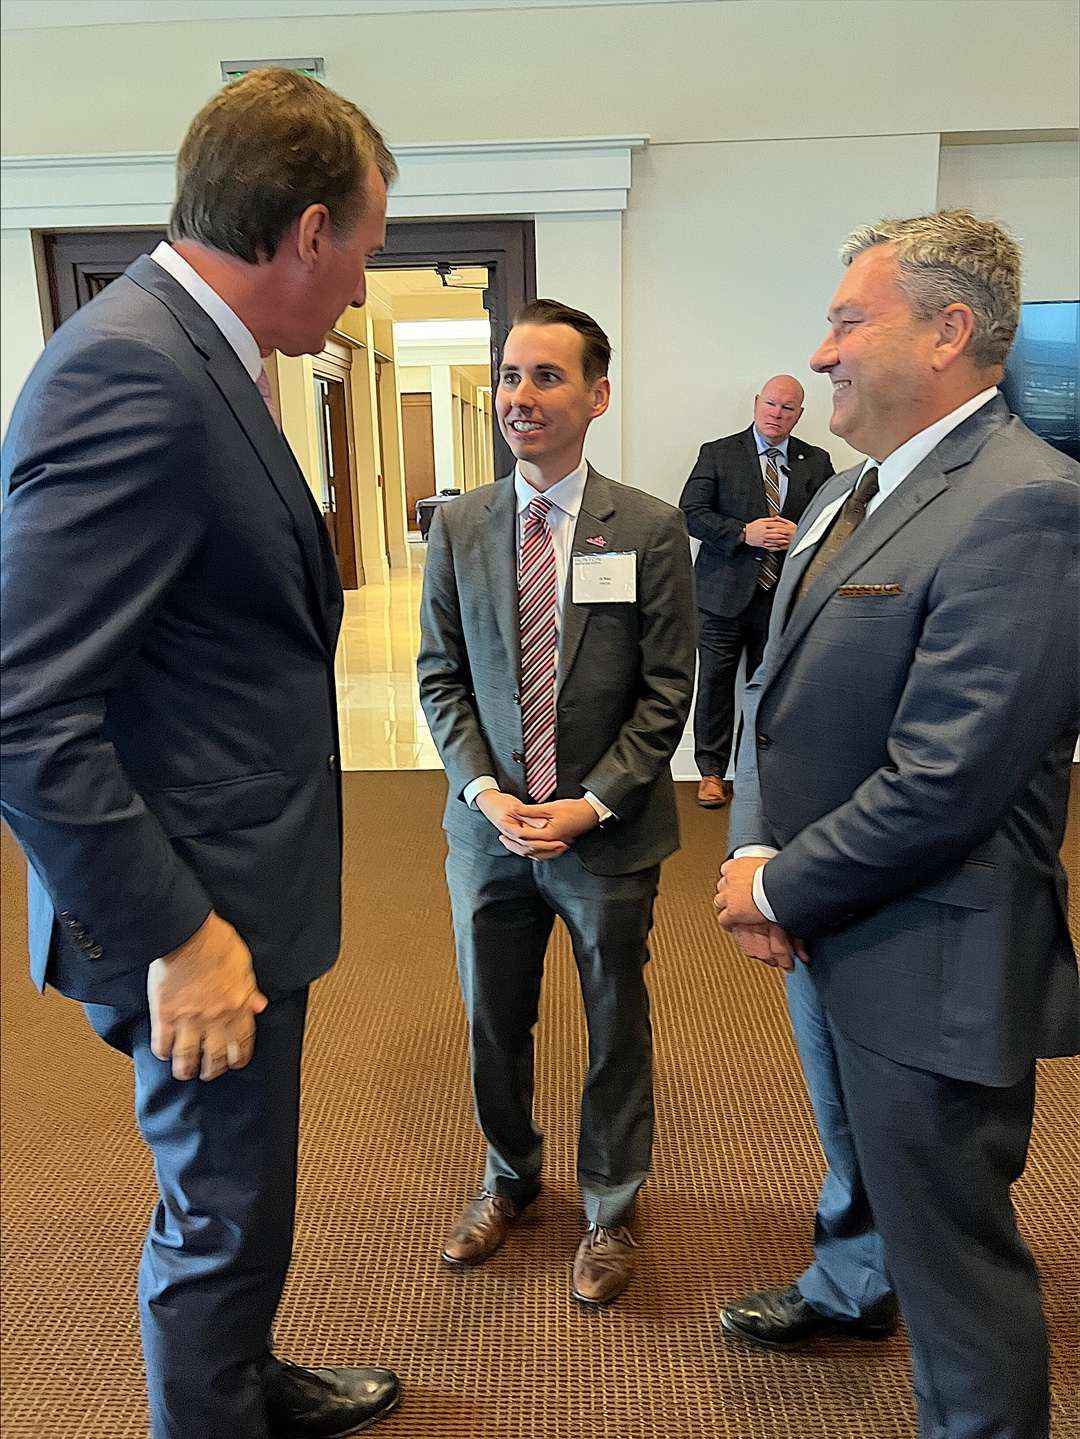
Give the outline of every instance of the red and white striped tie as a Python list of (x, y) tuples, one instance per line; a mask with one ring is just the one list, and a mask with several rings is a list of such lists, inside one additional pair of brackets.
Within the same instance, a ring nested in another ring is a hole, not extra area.
[(552, 504), (539, 496), (530, 502), (523, 527), (519, 574), (519, 605), (522, 669), (520, 694), (524, 740), (526, 790), (534, 802), (544, 802), (555, 791), (557, 779), (555, 690), (557, 641), (556, 620), (557, 572), (553, 540), (546, 518)]

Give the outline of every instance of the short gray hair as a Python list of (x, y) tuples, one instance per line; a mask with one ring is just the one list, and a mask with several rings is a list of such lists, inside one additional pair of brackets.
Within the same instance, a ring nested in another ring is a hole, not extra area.
[(886, 220), (854, 230), (841, 245), (840, 258), (848, 266), (862, 252), (878, 244), (893, 244), (898, 256), (900, 287), (918, 318), (928, 320), (951, 304), (962, 303), (970, 308), (974, 316), (974, 327), (967, 354), (981, 370), (1003, 366), (1019, 325), (1021, 285), (1021, 253), (1019, 245), (998, 225), (965, 209), (954, 209), (902, 220)]

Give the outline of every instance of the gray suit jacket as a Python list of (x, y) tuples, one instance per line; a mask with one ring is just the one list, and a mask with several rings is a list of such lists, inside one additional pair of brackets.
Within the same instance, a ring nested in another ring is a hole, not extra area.
[[(748, 691), (728, 844), (765, 843), (781, 849), (766, 872), (766, 892), (782, 926), (809, 943), (811, 973), (833, 1022), (854, 1041), (901, 1063), (994, 1086), (1015, 1083), (1038, 1057), (1077, 1050), (1077, 969), (1067, 923), (1066, 880), (1059, 861), (1080, 703), (1077, 692), (1077, 564), (1080, 467), (1033, 436), (998, 396), (956, 428), (874, 512), (784, 620), (813, 550), (791, 555), (779, 581), (766, 656)], [(854, 483), (850, 470), (825, 486), (803, 516), (800, 537), (826, 505)]]
[[(572, 553), (597, 554), (588, 540), (602, 537), (609, 552), (637, 551), (637, 604), (573, 604), (569, 576), (564, 601), (557, 681), (557, 798), (579, 798), (589, 789), (619, 817), (579, 837), (574, 847), (585, 865), (596, 874), (626, 874), (658, 863), (679, 845), (669, 761), (681, 737), (691, 702), (694, 671), (695, 618), (689, 545), (683, 518), (679, 510), (638, 490), (608, 481), (590, 467)], [(462, 800), (465, 787), (485, 773), (494, 776), (503, 790), (526, 799), (521, 708), (515, 489), (512, 480), (501, 480), (440, 506), (430, 529), (421, 614), (422, 639), (418, 661), (421, 701), (450, 782), (444, 824), (448, 832), (491, 854), (506, 854), (491, 823)]]

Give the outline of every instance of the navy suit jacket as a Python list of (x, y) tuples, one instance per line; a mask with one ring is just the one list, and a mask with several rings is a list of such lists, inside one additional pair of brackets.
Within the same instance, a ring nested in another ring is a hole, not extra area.
[(259, 986), (272, 997), (305, 984), (331, 966), (339, 948), (341, 840), (334, 659), (343, 598), (325, 526), (301, 471), (235, 352), (202, 308), (156, 263), (144, 256), (54, 334), (20, 394), (3, 448), (2, 812), (29, 861), (31, 966), (34, 978), (81, 1000), (119, 1004), (144, 987), (147, 964), (186, 941), (214, 907), (250, 945)]
[[(759, 569), (768, 552), (741, 542), (744, 525), (769, 514), (753, 425), (748, 430), (704, 444), (679, 501), (690, 535), (702, 542), (694, 567), (698, 608), (725, 618), (735, 618), (747, 608), (757, 591)], [(835, 473), (828, 451), (805, 443), (793, 434), (788, 441), (788, 486), (781, 516), (797, 524), (814, 494)], [(783, 553), (774, 556), (783, 566)]]
[(805, 514), (777, 588), (765, 658), (747, 693), (728, 845), (768, 844), (781, 850), (765, 869), (765, 891), (782, 927), (808, 944), (811, 974), (831, 1018), (850, 1039), (897, 1062), (979, 1084), (1010, 1085), (1026, 1076), (1035, 1057), (1076, 1052), (1078, 983), (1067, 917), (1066, 879), (1058, 856), (1066, 821), (1073, 749), (1080, 720), (1077, 643), (1080, 467), (1027, 431), (998, 395), (955, 428), (869, 517), (787, 613), (815, 547), (797, 553), (799, 539), (825, 506), (852, 487), (858, 472), (851, 469), (824, 488)]

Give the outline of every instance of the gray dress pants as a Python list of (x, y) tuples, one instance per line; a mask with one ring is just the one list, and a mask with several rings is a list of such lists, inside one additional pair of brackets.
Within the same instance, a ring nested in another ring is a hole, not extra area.
[(624, 875), (599, 876), (586, 869), (572, 848), (554, 860), (532, 861), (510, 854), (491, 856), (450, 835), (447, 874), (453, 912), (459, 980), (469, 1023), (474, 1104), (478, 1123), (489, 1144), (484, 1187), (524, 1204), (539, 1188), (543, 1137), (533, 1118), (534, 1064), (533, 1029), (537, 1021), (545, 951), (556, 915), (568, 926), (580, 981), (589, 1035), (589, 1066), (582, 1096), (577, 1171), (588, 1222), (609, 1228), (622, 1222), (649, 1169), (653, 1134), (652, 1039), (644, 972), (660, 866)]

